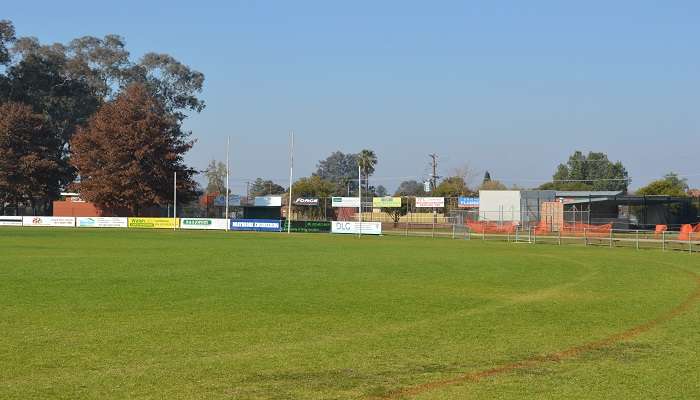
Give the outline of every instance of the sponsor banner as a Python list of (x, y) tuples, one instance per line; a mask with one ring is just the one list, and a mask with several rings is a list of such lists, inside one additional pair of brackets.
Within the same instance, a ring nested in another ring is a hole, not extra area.
[(360, 201), (359, 197), (332, 197), (332, 207), (339, 207), (360, 208)]
[(128, 225), (128, 218), (116, 217), (76, 217), (76, 227), (112, 228), (126, 228)]
[(230, 222), (230, 229), (236, 231), (260, 231), (277, 232), (281, 231), (281, 225), (282, 225), (280, 220), (264, 219), (231, 219)]
[[(231, 194), (230, 196), (229, 194), (229, 205), (230, 207), (234, 207), (241, 206), (241, 199), (240, 195), (235, 195)], [(218, 195), (214, 200), (214, 206), (218, 206), (225, 207), (226, 203), (226, 199), (224, 195)]]
[(340, 234), (364, 234), (381, 235), (381, 222), (368, 222), (346, 221), (332, 221), (332, 228), (330, 232)]
[(386, 197), (373, 197), (373, 208), (401, 208), (401, 197), (392, 197), (388, 196)]
[(215, 230), (225, 230), (227, 227), (228, 219), (223, 219), (219, 218), (215, 219), (207, 218), (180, 218), (180, 228), (185, 229), (192, 229)]
[(444, 197), (415, 197), (415, 208), (444, 208)]
[(282, 197), (278, 196), (256, 196), (254, 199), (254, 206), (259, 207), (278, 207), (282, 205)]
[(26, 216), (22, 218), (22, 222), (23, 226), (32, 226), (71, 227), (75, 227), (75, 217), (55, 217), (33, 216)]
[(319, 204), (319, 199), (317, 198), (303, 198), (299, 197), (294, 200), (293, 204), (299, 206), (318, 206)]
[(460, 196), (458, 199), (458, 207), (461, 208), (478, 208), (480, 202), (478, 197), (466, 197)]
[[(290, 231), (293, 232), (316, 233), (327, 233), (331, 231), (331, 221), (291, 221), (291, 226)], [(284, 221), (282, 231), (286, 232), (287, 230), (288, 221)]]
[(171, 228), (169, 229), (177, 228), (179, 220), (178, 218), (143, 218), (139, 217), (133, 218), (129, 217), (128, 220), (128, 228), (149, 228), (153, 229), (166, 228)]
[(0, 216), (0, 226), (22, 226), (22, 216)]

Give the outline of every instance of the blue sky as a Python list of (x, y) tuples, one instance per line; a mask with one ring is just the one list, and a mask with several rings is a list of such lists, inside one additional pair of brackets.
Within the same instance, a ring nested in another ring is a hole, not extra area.
[(239, 193), (245, 180), (261, 176), (287, 184), (288, 132), (296, 131), (295, 177), (311, 174), (317, 162), (333, 151), (356, 152), (363, 148), (372, 148), (380, 155), (374, 182), (393, 190), (401, 179), (424, 179), (428, 172), (428, 153), (439, 153), (442, 176), (467, 163), (481, 176), (485, 170), (506, 183), (533, 187), (551, 177), (556, 165), (576, 149), (602, 151), (627, 165), (635, 187), (672, 170), (686, 175), (692, 186), (700, 186), (700, 25), (700, 1), (588, 1), (584, 2), (532, 1), (435, 2), (387, 1), (318, 2), (296, 1), (185, 2), (129, 1), (105, 3), (83, 1), (4, 3), (0, 17), (13, 20), (19, 35), (37, 36), (42, 42), (66, 42), (78, 36), (115, 33), (124, 37), (134, 58), (148, 51), (166, 52), (205, 74), (205, 111), (186, 120), (198, 142), (187, 158), (192, 166), (203, 169), (211, 158), (224, 159), (226, 135), (232, 136), (232, 182)]

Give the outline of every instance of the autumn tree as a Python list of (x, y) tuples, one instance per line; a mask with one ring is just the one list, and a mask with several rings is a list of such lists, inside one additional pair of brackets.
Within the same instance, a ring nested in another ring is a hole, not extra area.
[(0, 104), (0, 205), (8, 203), (16, 208), (20, 205), (30, 205), (36, 213), (40, 209), (44, 212), (48, 207), (49, 199), (57, 197), (59, 188), (56, 183), (65, 172), (68, 167), (57, 148), (57, 139), (53, 134), (46, 120), (42, 115), (34, 113), (29, 105), (10, 102)]
[(79, 129), (72, 141), (73, 154), (72, 161), (79, 173), (80, 181), (78, 185), (82, 197), (106, 209), (127, 207), (135, 216), (145, 207), (169, 204), (173, 196), (173, 173), (177, 171), (177, 198), (186, 202), (196, 197), (196, 183), (193, 178), (196, 171), (184, 165), (183, 156), (194, 144), (189, 138), (190, 132), (182, 132), (178, 119), (168, 112), (162, 101), (141, 84), (134, 84), (128, 87), (113, 100), (105, 104), (90, 120), (87, 127)]

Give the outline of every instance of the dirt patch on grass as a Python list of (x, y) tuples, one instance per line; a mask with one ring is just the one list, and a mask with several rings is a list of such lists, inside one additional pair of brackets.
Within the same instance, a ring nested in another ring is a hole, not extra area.
[(414, 386), (392, 390), (380, 396), (372, 397), (378, 399), (393, 399), (411, 396), (453, 385), (471, 382), (478, 382), (483, 379), (503, 374), (542, 367), (549, 363), (562, 361), (604, 349), (635, 337), (656, 327), (684, 313), (700, 299), (700, 275), (689, 271), (683, 270), (696, 284), (694, 291), (679, 304), (656, 318), (641, 324), (599, 340), (568, 348), (560, 351), (488, 369), (466, 373), (453, 378), (433, 381)]

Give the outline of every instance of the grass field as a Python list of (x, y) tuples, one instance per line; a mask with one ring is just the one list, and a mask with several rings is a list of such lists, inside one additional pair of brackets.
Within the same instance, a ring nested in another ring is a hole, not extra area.
[(279, 399), (361, 399), (384, 398), (439, 399), (700, 399), (700, 255), (683, 253), (420, 238), (266, 234), (178, 231), (0, 228), (0, 399), (56, 398)]

